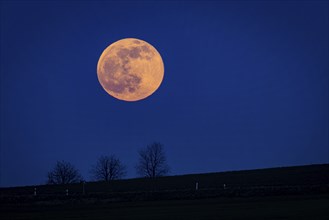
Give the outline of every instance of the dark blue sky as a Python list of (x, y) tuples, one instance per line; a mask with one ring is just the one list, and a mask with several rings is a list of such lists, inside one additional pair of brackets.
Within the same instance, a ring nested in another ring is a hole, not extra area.
[[(158, 141), (164, 144), (172, 175), (320, 163), (329, 163), (328, 130), (328, 1), (274, 1), (254, 2), (250, 1), (186, 2), (139, 2), (73, 1), (24, 2), (1, 1), (1, 111), (0, 186), (28, 185), (45, 183), (47, 173), (58, 160), (67, 160), (76, 166), (88, 181), (90, 177), (89, 170), (100, 155), (116, 154), (128, 167), (128, 178), (136, 176), (134, 167), (137, 161), (137, 151), (153, 141)], [(107, 46), (117, 40), (128, 37), (139, 38), (152, 44), (162, 56), (165, 66), (165, 76), (162, 85), (151, 97), (138, 102), (123, 102), (109, 96), (102, 88), (97, 80), (96, 67), (100, 55)]]

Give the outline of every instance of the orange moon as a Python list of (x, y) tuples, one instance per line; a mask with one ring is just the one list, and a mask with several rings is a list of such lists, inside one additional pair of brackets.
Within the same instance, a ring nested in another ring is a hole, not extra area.
[(97, 66), (97, 74), (99, 82), (105, 91), (110, 95), (118, 99), (126, 101), (137, 101), (146, 98), (154, 93), (159, 88), (164, 76), (164, 65), (160, 54), (153, 46), (143, 40), (132, 38), (127, 38), (115, 42), (106, 48), (100, 56)]

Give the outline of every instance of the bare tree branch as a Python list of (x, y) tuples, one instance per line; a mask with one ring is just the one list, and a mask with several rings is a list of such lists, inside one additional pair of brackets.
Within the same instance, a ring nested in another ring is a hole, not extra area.
[(96, 164), (91, 171), (92, 174), (94, 179), (100, 181), (108, 181), (116, 179), (119, 179), (126, 175), (126, 168), (121, 162), (115, 155), (111, 155), (109, 156), (101, 156), (98, 160)]
[(142, 149), (138, 152), (139, 156), (139, 161), (136, 167), (136, 170), (139, 175), (147, 177), (153, 178), (166, 175), (169, 171), (169, 167), (167, 164), (165, 153), (163, 149), (163, 147), (161, 143), (160, 143), (155, 142), (150, 145), (149, 145), (144, 149)]
[(76, 183), (82, 181), (83, 179), (79, 172), (73, 165), (68, 162), (62, 161), (57, 161), (56, 165), (55, 166), (52, 171), (48, 172), (48, 179), (47, 183), (50, 184), (65, 184)]

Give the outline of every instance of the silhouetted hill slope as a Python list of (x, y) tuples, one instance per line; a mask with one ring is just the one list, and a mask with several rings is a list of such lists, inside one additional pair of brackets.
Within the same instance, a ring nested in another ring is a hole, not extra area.
[[(223, 184), (225, 184), (227, 188), (232, 187), (247, 187), (270, 186), (285, 186), (289, 185), (293, 186), (310, 185), (314, 185), (329, 184), (329, 164), (324, 165), (316, 165), (306, 166), (288, 167), (241, 171), (221, 172), (217, 173), (195, 174), (163, 177), (155, 180), (157, 190), (161, 190), (194, 189), (197, 181), (199, 185), (199, 189), (219, 188), (223, 188)], [(132, 179), (130, 180), (126, 180), (116, 181), (109, 190), (118, 191), (127, 191), (146, 190), (148, 185), (151, 189), (155, 182), (143, 179)], [(100, 187), (100, 183), (90, 183), (89, 185), (90, 189), (96, 190)]]
[(222, 195), (224, 189), (226, 194), (239, 194), (262, 189), (262, 191), (274, 190), (279, 191), (284, 194), (287, 191), (312, 191), (328, 191), (329, 183), (329, 164), (298, 166), (250, 170), (234, 171), (214, 173), (196, 174), (163, 177), (155, 179), (139, 178), (134, 179), (116, 180), (110, 183), (102, 182), (91, 182), (67, 185), (47, 185), (5, 188), (0, 188), (0, 197), (17, 196), (33, 196), (35, 187), (37, 190), (37, 196), (65, 196), (68, 188), (70, 196), (77, 196), (83, 194), (83, 186), (85, 191), (85, 196), (90, 195), (121, 194), (126, 193), (164, 192), (195, 191), (195, 185), (198, 181), (199, 188), (198, 192), (213, 192), (212, 194)]

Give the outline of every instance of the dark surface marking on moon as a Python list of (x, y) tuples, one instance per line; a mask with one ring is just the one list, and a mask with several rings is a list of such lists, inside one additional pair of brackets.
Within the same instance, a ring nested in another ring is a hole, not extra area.
[(113, 92), (118, 93), (123, 93), (125, 88), (121, 83), (118, 83), (111, 79), (108, 81), (110, 82), (104, 83), (105, 90), (106, 89)]
[(138, 44), (142, 43), (138, 40), (134, 40), (133, 42), (137, 44)]
[(141, 57), (140, 52), (141, 54), (141, 50), (140, 47), (133, 47), (129, 52), (129, 56), (132, 58), (137, 59), (135, 58)]
[[(104, 63), (104, 68), (103, 77), (100, 77), (100, 80), (105, 89), (116, 93), (124, 93), (126, 90), (131, 93), (135, 92), (140, 86), (142, 79), (134, 74), (130, 74), (130, 71), (131, 67), (129, 67), (129, 62), (127, 58), (128, 57), (123, 57), (123, 59), (121, 59), (121, 64), (119, 60), (115, 58), (109, 59)], [(123, 52), (119, 53), (120, 51), (116, 54), (119, 56), (119, 54), (122, 56), (125, 54), (128, 54), (129, 50), (123, 50)], [(118, 76), (114, 76), (116, 75), (114, 74), (118, 72), (122, 73)], [(108, 80), (106, 83), (106, 79)]]
[(121, 49), (117, 52), (117, 54), (120, 59), (124, 59), (127, 58), (127, 57), (129, 53), (129, 49), (125, 48)]
[(132, 68), (129, 66), (129, 62), (128, 59), (124, 59), (122, 62), (122, 67), (121, 65), (122, 71), (122, 73), (125, 74), (129, 74), (129, 70)]
[(147, 53), (151, 52), (149, 48), (149, 46), (145, 45), (144, 45), (141, 47), (143, 51)]
[(104, 74), (107, 75), (112, 76), (113, 73), (117, 72), (120, 68), (120, 64), (118, 63), (113, 59), (109, 59), (105, 61), (104, 66)]
[[(108, 90), (113, 91), (117, 93), (122, 93), (124, 88), (123, 88), (115, 82), (114, 78), (114, 74), (121, 69), (120, 64), (114, 59), (108, 59), (104, 64), (104, 68), (103, 77), (100, 77), (100, 80), (103, 86)], [(108, 81), (104, 80), (107, 79), (108, 79)]]
[(151, 60), (152, 58), (151, 54), (152, 55), (154, 55), (154, 53), (150, 48), (148, 45), (144, 45), (141, 47), (143, 51), (147, 54), (145, 57), (147, 60)]
[(121, 76), (116, 80), (111, 77), (108, 82), (101, 80), (105, 88), (106, 89), (113, 92), (118, 93), (124, 93), (126, 89), (131, 93), (135, 92), (136, 90), (140, 88), (141, 78), (137, 76), (131, 74), (127, 75)]
[(128, 91), (131, 93), (132, 93), (138, 89), (141, 82), (141, 78), (135, 75), (130, 74), (128, 79), (126, 80), (127, 84)]
[(121, 61), (121, 70), (122, 74), (128, 74), (130, 69), (129, 65), (129, 61), (128, 56), (130, 52), (130, 50), (126, 48), (121, 48), (123, 49), (120, 49), (117, 53), (118, 56)]

